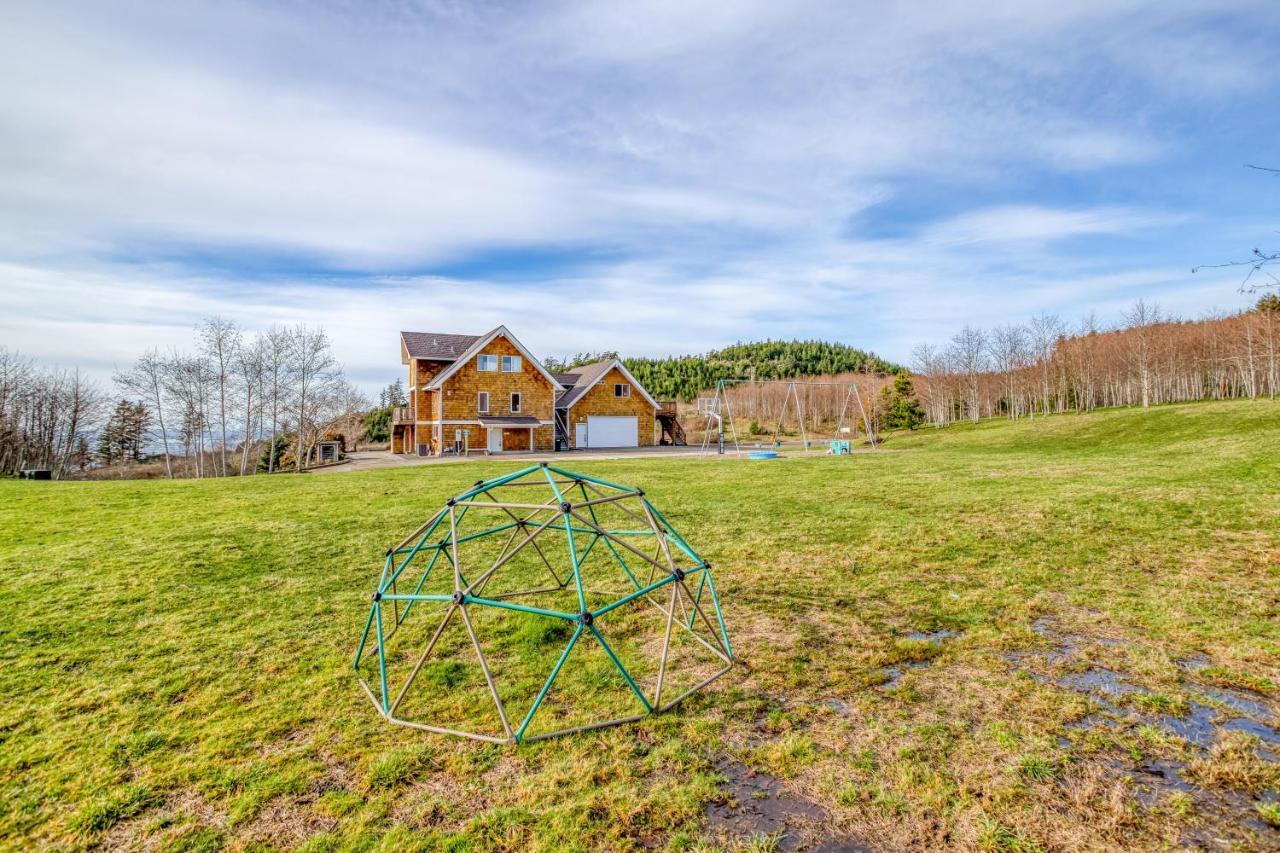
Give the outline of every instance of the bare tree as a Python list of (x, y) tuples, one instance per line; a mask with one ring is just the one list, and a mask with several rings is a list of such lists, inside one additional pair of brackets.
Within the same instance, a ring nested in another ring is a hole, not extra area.
[(973, 422), (977, 423), (980, 417), (979, 378), (986, 369), (987, 338), (985, 332), (980, 329), (966, 325), (952, 339), (947, 351), (948, 358), (954, 369), (962, 378), (968, 391), (967, 398), (968, 413)]
[(1027, 333), (1023, 327), (1015, 325), (1004, 325), (993, 329), (988, 345), (995, 368), (1004, 378), (1004, 395), (1007, 418), (1016, 418), (1022, 413), (1015, 385), (1018, 374), (1026, 364)]
[(308, 441), (328, 392), (328, 384), (340, 378), (337, 363), (331, 351), (327, 334), (323, 328), (312, 328), (300, 323), (289, 332), (289, 361), (294, 382), (294, 410), (297, 416), (297, 437), (295, 453), (295, 470), (301, 472), (305, 466), (305, 459), (310, 446)]
[(143, 354), (129, 371), (116, 371), (114, 381), (123, 388), (143, 398), (155, 414), (158, 424), (158, 432), (162, 442), (166, 474), (168, 478), (173, 478), (173, 471), (168, 432), (165, 421), (165, 390), (164, 386), (166, 366), (164, 357), (155, 349), (150, 349)]
[(1131, 333), (1128, 339), (1131, 364), (1138, 374), (1142, 408), (1150, 408), (1152, 393), (1152, 372), (1154, 341), (1154, 326), (1161, 320), (1158, 306), (1139, 299), (1125, 315), (1125, 321)]
[[(1056, 314), (1042, 313), (1031, 318), (1028, 329), (1030, 353), (1038, 368), (1041, 412), (1046, 415), (1050, 413), (1051, 382), (1054, 347), (1065, 332), (1065, 326)], [(1034, 415), (1034, 405), (1030, 411)]]
[(227, 395), (230, 375), (241, 340), (240, 332), (234, 321), (216, 316), (205, 319), (200, 327), (200, 341), (202, 351), (209, 360), (216, 383), (219, 400), (219, 423), (221, 435), (219, 454), (221, 465), (221, 476), (227, 476)]
[(292, 336), (289, 330), (273, 326), (264, 335), (263, 371), (264, 375), (264, 389), (269, 396), (270, 404), (270, 429), (268, 457), (268, 472), (274, 472), (276, 464), (276, 443), (279, 430), (281, 408), (285, 405), (284, 390), (290, 379), (290, 356)]

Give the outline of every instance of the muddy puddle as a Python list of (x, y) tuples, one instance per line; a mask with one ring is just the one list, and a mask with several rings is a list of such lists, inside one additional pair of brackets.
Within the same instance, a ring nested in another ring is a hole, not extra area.
[[(884, 691), (891, 691), (898, 687), (908, 672), (929, 667), (932, 663), (931, 659), (915, 661), (904, 661), (881, 669), (880, 673), (884, 680), (877, 686)], [(940, 645), (945, 641), (958, 636), (958, 632), (947, 629), (939, 629), (934, 631), (924, 632), (919, 631), (906, 634), (905, 639), (918, 642)]]
[(785, 792), (780, 781), (771, 775), (757, 772), (735, 761), (723, 759), (716, 763), (716, 770), (726, 778), (723, 801), (711, 803), (706, 812), (707, 828), (710, 836), (724, 840), (741, 842), (767, 835), (777, 840), (776, 849), (782, 851), (825, 851), (829, 853), (863, 851), (871, 849), (853, 840), (844, 839), (820, 838), (827, 815), (824, 809), (807, 799)]
[[(1054, 643), (1050, 650), (1012, 652), (1005, 656), (1009, 662), (1041, 683), (1051, 683), (1089, 698), (1094, 710), (1066, 726), (1069, 732), (1150, 724), (1184, 741), (1196, 755), (1207, 755), (1224, 732), (1241, 731), (1258, 737), (1257, 756), (1275, 762), (1280, 755), (1280, 736), (1275, 712), (1265, 696), (1241, 689), (1227, 689), (1196, 683), (1194, 675), (1211, 663), (1201, 654), (1174, 661), (1184, 674), (1178, 691), (1188, 697), (1185, 712), (1161, 712), (1151, 709), (1170, 700), (1130, 680), (1125, 674), (1098, 666), (1054, 678), (1026, 667), (1034, 664), (1049, 668), (1076, 658), (1087, 646), (1128, 646), (1125, 641), (1056, 633), (1049, 619), (1038, 619), (1031, 630)], [(1217, 828), (1241, 829), (1280, 849), (1280, 831), (1259, 819), (1257, 804), (1280, 800), (1280, 793), (1270, 790), (1253, 795), (1245, 791), (1200, 787), (1186, 777), (1187, 763), (1171, 759), (1152, 759), (1136, 765), (1116, 759), (1109, 763), (1114, 772), (1131, 780), (1136, 801), (1149, 808), (1160, 808), (1173, 794), (1191, 798), (1203, 825), (1190, 829), (1181, 842), (1191, 846), (1221, 847), (1225, 840)], [(1060, 747), (1071, 750), (1073, 741), (1063, 736), (1058, 741)]]

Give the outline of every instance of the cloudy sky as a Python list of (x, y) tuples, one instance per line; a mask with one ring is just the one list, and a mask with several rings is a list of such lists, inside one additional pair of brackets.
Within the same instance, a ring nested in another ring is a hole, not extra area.
[(201, 316), (225, 314), (250, 329), (300, 321), (326, 326), (351, 376), (371, 388), (397, 377), (399, 328), (477, 333), (504, 322), (539, 354), (610, 348), (639, 356), (701, 351), (736, 341), (782, 336), (839, 339), (905, 362), (916, 342), (945, 340), (959, 325), (1013, 322), (1041, 311), (1113, 321), (1139, 296), (1187, 317), (1245, 306), (1238, 271), (1189, 272), (1193, 265), (1243, 256), (1254, 246), (1280, 243), (1280, 180), (1245, 164), (1280, 166), (1280, 3), (1107, 0), (905, 3), (712, 2), (447, 3), (5, 3), (0, 10), (0, 343), (45, 361), (107, 374), (148, 346), (183, 345)]

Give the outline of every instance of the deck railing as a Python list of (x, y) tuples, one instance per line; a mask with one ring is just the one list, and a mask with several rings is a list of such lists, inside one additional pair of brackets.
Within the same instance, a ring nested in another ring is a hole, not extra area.
[(415, 422), (414, 415), (412, 407), (398, 407), (393, 410), (392, 417), (393, 423), (398, 424), (406, 424)]
[(664, 400), (658, 402), (657, 415), (661, 417), (675, 417), (677, 413), (677, 400)]

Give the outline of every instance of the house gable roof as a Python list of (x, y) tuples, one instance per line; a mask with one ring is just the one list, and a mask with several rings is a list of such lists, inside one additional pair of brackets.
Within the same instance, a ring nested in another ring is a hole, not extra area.
[(450, 334), (430, 332), (417, 332), (401, 331), (401, 338), (403, 350), (407, 358), (415, 358), (429, 360), (454, 361), (478, 340), (478, 336)]
[(568, 409), (576, 403), (612, 369), (616, 367), (631, 384), (638, 389), (641, 395), (657, 409), (658, 403), (625, 367), (619, 359), (614, 358), (600, 361), (570, 371), (563, 376), (575, 376), (576, 380), (556, 401), (556, 408)]
[[(455, 373), (475, 355), (480, 353), (484, 347), (500, 336), (510, 341), (521, 353), (524, 358), (531, 364), (548, 380), (554, 391), (562, 390), (563, 386), (521, 342), (504, 326), (499, 326), (486, 334), (472, 339), (473, 343), (453, 358), (453, 363), (447, 368), (436, 375), (427, 385), (427, 389), (439, 389), (443, 382)], [(459, 338), (468, 336), (452, 336)]]

